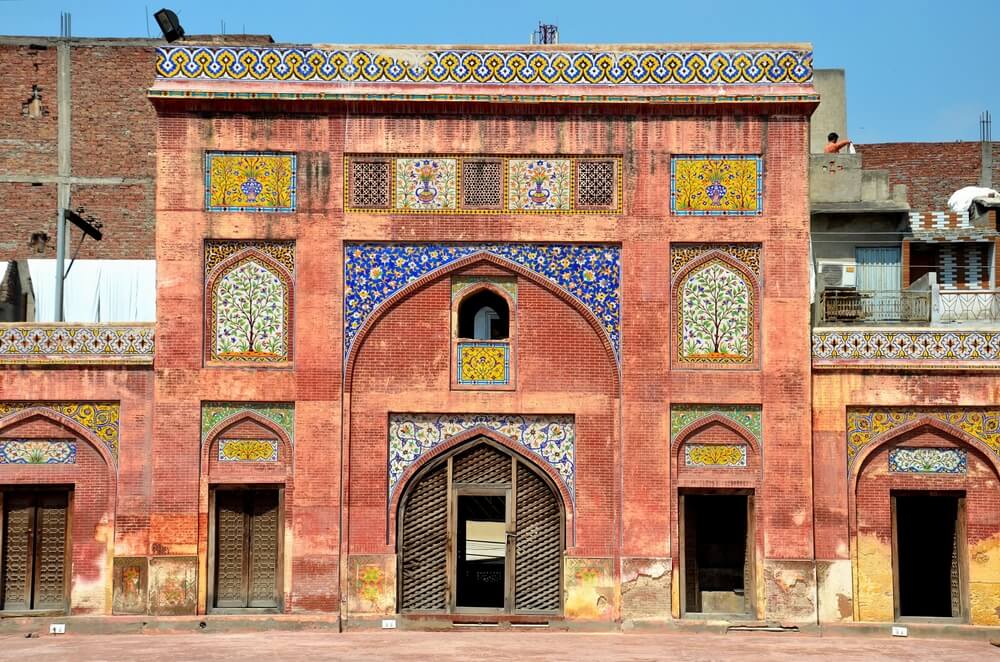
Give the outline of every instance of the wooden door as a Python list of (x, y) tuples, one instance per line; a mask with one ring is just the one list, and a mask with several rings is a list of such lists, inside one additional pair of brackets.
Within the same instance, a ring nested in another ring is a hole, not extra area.
[(516, 550), (514, 556), (514, 607), (517, 612), (556, 612), (560, 609), (562, 550), (562, 515), (556, 495), (541, 477), (524, 464), (517, 462), (515, 518), (516, 528)]
[(220, 490), (216, 492), (216, 537), (214, 607), (222, 609), (275, 608), (279, 606), (278, 580), (280, 553), (280, 504), (279, 491), (275, 489), (256, 489), (252, 490)]
[(66, 606), (66, 581), (68, 493), (64, 491), (42, 492), (14, 491), (4, 494), (2, 560), (0, 567), (2, 574), (2, 609), (6, 611), (47, 610), (64, 610)]

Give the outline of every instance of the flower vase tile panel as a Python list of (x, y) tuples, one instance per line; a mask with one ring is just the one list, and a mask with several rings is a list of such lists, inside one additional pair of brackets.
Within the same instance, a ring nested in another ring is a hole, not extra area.
[[(291, 338), (292, 274), (294, 266), (294, 246), (289, 242), (214, 242), (208, 245), (206, 262), (210, 307), (207, 312), (209, 324), (207, 340), (210, 347), (208, 359), (214, 362), (259, 363), (282, 363), (291, 360)], [(218, 259), (218, 253), (230, 253), (226, 258)]]
[(435, 211), (457, 209), (457, 158), (419, 157), (417, 158), (396, 158), (395, 163), (395, 186), (394, 209), (409, 211), (428, 210)]
[(206, 156), (205, 172), (206, 186), (206, 207), (208, 211), (225, 212), (294, 212), (296, 207), (296, 155), (290, 154), (263, 152), (208, 152)]
[(572, 207), (572, 189), (571, 180), (572, 164), (571, 159), (521, 159), (513, 158), (508, 160), (508, 184), (507, 207), (509, 211), (537, 211), (542, 212), (569, 211)]
[(761, 214), (763, 209), (763, 161), (760, 156), (752, 155), (674, 156), (671, 160), (671, 211), (677, 215), (751, 216)]

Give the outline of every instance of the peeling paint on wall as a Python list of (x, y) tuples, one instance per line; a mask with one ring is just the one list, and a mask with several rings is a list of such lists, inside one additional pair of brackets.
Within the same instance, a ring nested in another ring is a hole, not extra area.
[(894, 620), (893, 583), (891, 546), (888, 541), (883, 541), (873, 534), (859, 534), (857, 538), (857, 572), (858, 576), (856, 601), (857, 599), (858, 621), (890, 622)]
[(564, 580), (565, 584), (565, 616), (570, 619), (587, 620), (612, 620), (614, 613), (614, 595), (615, 591), (611, 559), (592, 559), (568, 558), (565, 562)]
[(671, 558), (625, 558), (622, 562), (621, 592), (622, 596), (622, 619), (659, 618), (669, 618), (671, 614)]

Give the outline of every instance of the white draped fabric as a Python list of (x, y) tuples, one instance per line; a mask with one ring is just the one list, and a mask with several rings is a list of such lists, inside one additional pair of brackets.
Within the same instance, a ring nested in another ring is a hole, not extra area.
[[(130, 322), (155, 322), (156, 276), (156, 264), (154, 260), (75, 260), (64, 283), (64, 305), (65, 321), (85, 323)], [(55, 317), (55, 260), (51, 259), (27, 260), (35, 304), (35, 322), (52, 322)]]

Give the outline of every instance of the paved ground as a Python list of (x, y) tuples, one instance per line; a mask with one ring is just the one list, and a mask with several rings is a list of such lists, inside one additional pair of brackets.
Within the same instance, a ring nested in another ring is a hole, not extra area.
[(890, 660), (920, 660), (976, 662), (1000, 661), (1000, 649), (981, 641), (895, 639), (879, 636), (833, 637), (821, 638), (813, 635), (744, 633), (727, 635), (682, 633), (650, 634), (591, 634), (524, 632), (355, 632), (340, 634), (314, 631), (310, 632), (268, 632), (244, 634), (80, 635), (47, 636), (27, 640), (23, 635), (0, 635), (0, 660), (69, 660), (83, 662), (140, 660), (144, 662), (196, 660), (200, 662), (258, 660), (319, 662), (324, 660), (382, 662), (471, 660), (477, 662), (500, 660), (535, 661), (571, 660), (580, 662), (675, 660), (683, 661), (752, 660), (850, 662)]

